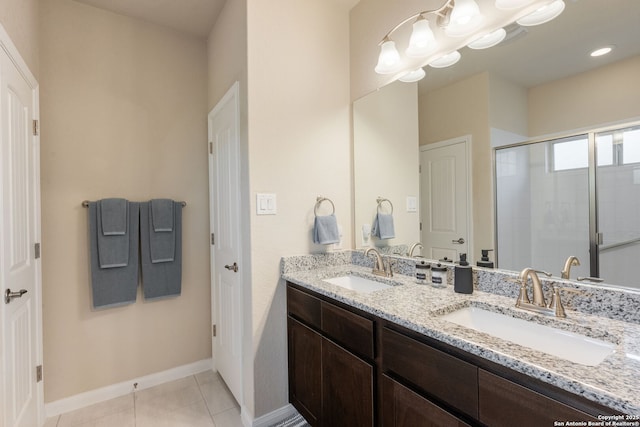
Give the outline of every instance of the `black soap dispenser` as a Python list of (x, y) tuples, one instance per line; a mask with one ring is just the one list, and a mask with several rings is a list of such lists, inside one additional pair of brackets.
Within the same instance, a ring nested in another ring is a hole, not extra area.
[(473, 277), (472, 268), (469, 264), (467, 260), (467, 255), (463, 253), (464, 254), (460, 254), (460, 259), (459, 263), (455, 266), (454, 287), (454, 291), (457, 293), (469, 294), (473, 293)]
[(494, 250), (490, 249), (482, 249), (481, 252), (482, 256), (480, 261), (477, 262), (477, 266), (481, 267), (490, 268), (494, 268), (494, 264), (493, 262), (489, 260), (489, 256), (488, 252)]

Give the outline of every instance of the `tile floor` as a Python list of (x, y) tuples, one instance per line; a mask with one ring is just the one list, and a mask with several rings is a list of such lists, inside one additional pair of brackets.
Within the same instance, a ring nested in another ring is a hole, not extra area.
[(202, 373), (147, 389), (47, 419), (44, 427), (205, 427), (242, 427), (239, 406), (218, 374), (211, 371)]

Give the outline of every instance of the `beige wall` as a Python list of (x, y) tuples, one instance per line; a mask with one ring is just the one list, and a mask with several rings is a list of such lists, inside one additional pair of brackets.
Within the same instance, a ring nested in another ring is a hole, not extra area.
[[(279, 273), (280, 258), (284, 255), (308, 253), (312, 246), (311, 233), (316, 195), (329, 196), (334, 202), (339, 223), (347, 240), (344, 246), (349, 247), (352, 233), (351, 200), (349, 68), (349, 24), (347, 7), (323, 0), (275, 0), (268, 2), (248, 2), (248, 78), (249, 156), (251, 189), (251, 245), (254, 355), (255, 359), (255, 416), (259, 416), (288, 404), (287, 381), (285, 287)], [(258, 191), (277, 194), (278, 215), (255, 216), (255, 195)]]
[(579, 129), (596, 127), (600, 125), (627, 120), (637, 120), (640, 116), (640, 86), (637, 81), (640, 74), (640, 55), (607, 66), (535, 87), (529, 90), (529, 135), (533, 137)]
[(471, 260), (478, 260), (481, 248), (493, 248), (494, 227), (493, 210), (490, 133), (489, 128), (489, 73), (482, 73), (426, 94), (421, 94), (419, 98), (420, 140), (421, 145), (433, 143), (469, 134), (472, 138), (471, 150), (472, 156), (472, 185), (473, 201), (472, 205), (473, 225), (473, 246)]
[(39, 31), (38, 22), (38, 18), (39, 0), (2, 0), (0, 3), (0, 22), (14, 43), (32, 73), (37, 79), (40, 75), (39, 70), (39, 55), (38, 36)]
[[(43, 257), (45, 401), (49, 402), (90, 390), (211, 357), (209, 267), (206, 120), (206, 43), (161, 27), (103, 11), (68, 0), (48, 0), (41, 3), (41, 141)], [(118, 196), (139, 201), (161, 196), (187, 201), (183, 221), (183, 290), (181, 297), (146, 303), (139, 293), (137, 304), (97, 311), (91, 309), (86, 210), (81, 207), (81, 201)]]
[[(412, 196), (419, 200), (420, 192), (419, 188), (418, 123), (418, 90), (417, 83), (395, 82), (353, 103), (354, 185), (355, 247), (362, 247), (362, 225), (367, 223), (371, 226), (377, 210), (376, 199), (379, 195), (388, 199), (394, 204), (394, 220), (395, 238), (387, 240), (371, 239), (369, 246), (380, 246), (404, 244), (408, 245), (420, 240), (419, 212), (407, 212), (406, 203), (407, 196)], [(387, 212), (388, 204), (383, 203), (383, 212)]]
[(528, 129), (528, 106), (527, 89), (495, 74), (489, 73), (489, 125), (494, 128), (520, 135), (527, 135)]

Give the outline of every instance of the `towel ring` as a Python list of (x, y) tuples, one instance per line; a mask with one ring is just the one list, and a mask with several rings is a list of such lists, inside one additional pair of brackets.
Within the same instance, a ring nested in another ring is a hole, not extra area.
[(385, 202), (389, 203), (391, 211), (390, 214), (393, 214), (393, 206), (392, 202), (388, 199), (380, 197), (379, 196), (376, 200), (377, 204), (377, 212), (380, 213), (381, 206), (383, 202)]
[[(86, 200), (84, 200), (81, 205), (85, 208), (88, 208), (89, 206), (90, 201)], [(182, 202), (178, 202), (184, 207), (186, 207), (187, 203), (184, 201), (180, 201)]]
[(322, 202), (327, 201), (331, 204), (332, 208), (332, 210), (331, 215), (335, 214), (335, 206), (333, 202), (328, 198), (320, 196), (318, 196), (316, 200), (317, 200), (314, 208), (314, 215), (318, 217), (318, 209), (322, 203)]

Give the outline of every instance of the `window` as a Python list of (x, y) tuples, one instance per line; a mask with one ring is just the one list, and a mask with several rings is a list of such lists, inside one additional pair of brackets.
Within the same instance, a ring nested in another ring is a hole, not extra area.
[(552, 171), (560, 171), (585, 168), (588, 168), (588, 138), (584, 134), (576, 138), (557, 140), (551, 142), (552, 152)]

